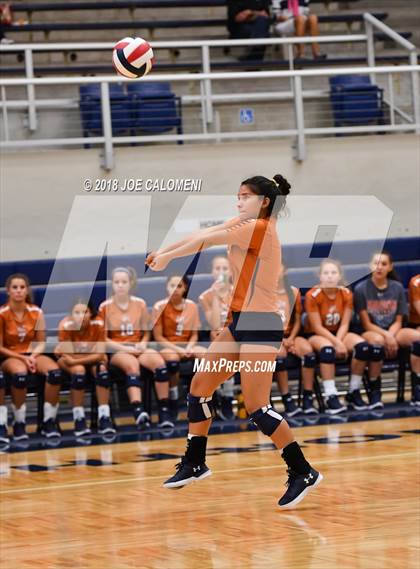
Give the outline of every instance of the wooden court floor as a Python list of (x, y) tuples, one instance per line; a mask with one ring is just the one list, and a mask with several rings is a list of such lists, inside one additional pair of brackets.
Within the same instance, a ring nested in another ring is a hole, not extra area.
[(181, 490), (164, 490), (161, 486), (184, 449), (184, 439), (175, 439), (0, 454), (0, 569), (22, 568), (209, 569), (251, 568), (312, 569), (417, 569), (420, 565), (420, 536), (419, 513), (420, 499), (419, 416), (405, 418), (297, 428), (295, 433), (310, 460), (324, 475), (324, 481), (294, 511), (277, 510), (277, 499), (284, 492), (285, 468), (277, 451), (273, 450), (267, 438), (255, 431), (215, 435), (210, 439), (208, 463), (214, 476)]

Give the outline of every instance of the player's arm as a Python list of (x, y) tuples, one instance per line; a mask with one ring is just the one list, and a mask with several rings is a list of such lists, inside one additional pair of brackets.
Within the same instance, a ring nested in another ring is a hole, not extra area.
[(22, 361), (26, 361), (24, 356), (5, 347), (4, 344), (3, 320), (0, 317), (0, 355), (4, 356), (5, 357), (13, 357)]
[(163, 329), (162, 325), (158, 319), (153, 329), (153, 334), (156, 341), (164, 347), (172, 350), (178, 353), (183, 353), (183, 350), (181, 349), (175, 344), (169, 341), (163, 334)]
[(322, 321), (319, 312), (309, 312), (307, 313), (310, 325), (310, 326), (314, 334), (322, 336), (331, 341), (334, 346), (337, 342), (337, 339), (335, 335), (330, 332), (327, 328), (322, 325)]
[(339, 328), (336, 334), (336, 338), (340, 341), (342, 342), (344, 337), (348, 332), (352, 314), (352, 309), (347, 307), (344, 311)]
[(42, 311), (37, 321), (37, 328), (35, 334), (35, 342), (32, 343), (30, 347), (34, 344), (34, 348), (31, 353), (32, 356), (36, 356), (42, 354), (45, 350), (46, 342), (45, 319)]
[(412, 302), (412, 307), (413, 307), (415, 312), (416, 312), (419, 317), (420, 315), (420, 299)]
[(386, 336), (387, 331), (376, 325), (372, 322), (367, 311), (367, 310), (364, 309), (359, 312), (360, 320), (362, 324), (362, 326), (365, 331), (369, 331), (376, 332), (381, 335), (385, 338)]
[(388, 332), (395, 336), (397, 333), (402, 327), (402, 325), (403, 315), (399, 314), (397, 314), (395, 320), (391, 326), (389, 327)]

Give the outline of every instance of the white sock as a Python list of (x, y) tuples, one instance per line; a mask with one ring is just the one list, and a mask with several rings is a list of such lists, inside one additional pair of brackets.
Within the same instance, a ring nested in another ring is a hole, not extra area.
[(332, 380), (323, 380), (324, 394), (325, 392), (326, 397), (328, 397), (332, 395), (337, 395), (337, 392), (335, 384), (335, 380), (331, 379)]
[(103, 417), (110, 417), (110, 409), (109, 405), (105, 404), (98, 406), (98, 416), (100, 420)]
[(201, 435), (191, 434), (193, 433), (188, 433), (187, 439), (190, 440), (194, 437), (200, 436)]
[(235, 382), (234, 377), (231, 377), (231, 378), (224, 382), (224, 383), (221, 387), (221, 391), (223, 396), (231, 398), (233, 398), (234, 394), (233, 390)]
[(7, 426), (8, 413), (7, 408), (5, 405), (1, 405), (0, 408), (0, 425), (5, 425)]
[(176, 387), (170, 387), (169, 392), (169, 398), (172, 400), (177, 400), (179, 397), (179, 393), (178, 386), (174, 386)]
[(25, 423), (26, 417), (26, 404), (22, 404), (20, 408), (16, 408), (15, 405), (12, 405), (13, 412), (14, 414), (14, 418), (15, 422), (24, 423)]
[(362, 382), (362, 376), (354, 374), (352, 374), (351, 377), (350, 381), (349, 388), (350, 393), (356, 390), (359, 390)]
[(77, 407), (73, 407), (73, 417), (74, 421), (82, 419), (85, 417), (85, 412), (83, 407), (81, 406), (75, 406)]
[(58, 404), (54, 406), (48, 402), (44, 402), (44, 420), (45, 422), (51, 419), (55, 420), (58, 410)]

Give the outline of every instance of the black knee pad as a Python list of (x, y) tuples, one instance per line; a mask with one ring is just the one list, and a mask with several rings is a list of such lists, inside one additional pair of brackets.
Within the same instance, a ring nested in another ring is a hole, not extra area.
[(305, 354), (303, 358), (302, 357), (303, 363), (303, 367), (308, 368), (314, 369), (316, 366), (316, 357), (315, 353), (308, 353), (310, 354)]
[(86, 387), (86, 375), (84, 374), (73, 374), (71, 375), (70, 384), (70, 388), (74, 390), (84, 390)]
[(165, 367), (161, 367), (156, 369), (154, 375), (156, 383), (157, 382), (165, 382), (169, 381), (169, 376), (168, 371), (166, 365)]
[(286, 369), (286, 358), (282, 357), (277, 357), (276, 360), (276, 365), (275, 370), (276, 372), (285, 371)]
[(169, 361), (167, 362), (166, 363), (166, 367), (169, 373), (174, 374), (172, 373), (177, 373), (179, 370), (179, 365), (180, 367), (179, 361)]
[(211, 418), (215, 415), (214, 405), (212, 396), (208, 397), (196, 397), (190, 394), (189, 393), (187, 397), (188, 411), (187, 413), (189, 421), (193, 423), (197, 422), (201, 422), (207, 420)]
[(376, 362), (382, 361), (385, 357), (385, 353), (384, 346), (374, 344), (370, 344), (370, 360)]
[(132, 374), (134, 375), (128, 374), (126, 376), (126, 388), (133, 387), (141, 388), (141, 384), (140, 377), (139, 375)]
[(47, 373), (47, 377), (46, 381), (51, 385), (61, 385), (62, 381), (62, 371), (59, 369), (53, 369), (55, 370), (51, 370)]
[(108, 388), (108, 390), (111, 386), (111, 381), (109, 373), (107, 370), (103, 370), (105, 371), (97, 372), (96, 379), (96, 384), (101, 387)]
[(416, 356), (420, 357), (420, 341), (416, 341), (412, 343), (411, 348), (411, 353)]
[(262, 433), (270, 437), (282, 422), (283, 418), (271, 405), (268, 405), (259, 409), (250, 415), (249, 420), (260, 429)]
[(371, 356), (370, 353), (370, 347), (368, 343), (366, 342), (360, 342), (354, 346), (353, 353), (353, 358), (354, 358), (361, 361), (369, 361)]
[(334, 347), (330, 346), (326, 346), (321, 349), (319, 353), (319, 359), (320, 363), (325, 363), (330, 364), (335, 363), (336, 355), (336, 353)]
[(11, 383), (14, 388), (19, 389), (25, 389), (27, 386), (27, 374), (25, 373), (16, 373), (11, 375)]
[(6, 379), (3, 373), (3, 372), (0, 371), (0, 389), (6, 389), (7, 384), (6, 383)]

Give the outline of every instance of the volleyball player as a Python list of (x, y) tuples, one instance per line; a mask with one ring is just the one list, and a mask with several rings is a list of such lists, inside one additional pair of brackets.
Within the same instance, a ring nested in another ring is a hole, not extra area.
[(16, 441), (28, 439), (26, 431), (26, 399), (28, 374), (41, 374), (46, 376), (45, 391), (44, 418), (42, 433), (47, 437), (61, 437), (56, 422), (60, 387), (62, 379), (62, 373), (55, 361), (49, 357), (43, 354), (45, 347), (45, 320), (42, 310), (33, 303), (29, 280), (25, 274), (16, 273), (7, 278), (5, 285), (9, 301), (0, 308), (0, 356), (2, 375), (0, 381), (0, 440), (6, 443), (8, 439), (7, 428), (7, 408), (5, 404), (6, 376), (10, 376), (13, 414), (14, 414), (13, 431), (13, 437)]
[[(201, 293), (198, 299), (202, 310), (210, 327), (210, 339), (214, 340), (223, 328), (229, 315), (229, 308), (233, 290), (231, 279), (231, 274), (228, 259), (222, 255), (217, 255), (212, 260), (211, 264), (212, 270), (212, 274), (214, 281), (210, 288)], [(217, 391), (216, 403), (217, 407), (216, 412), (218, 417), (224, 420), (229, 420), (234, 418), (232, 406), (235, 379), (234, 376), (225, 381)]]
[(149, 322), (149, 314), (144, 300), (131, 294), (137, 285), (137, 276), (134, 269), (130, 267), (117, 267), (112, 272), (111, 278), (113, 294), (111, 298), (105, 301), (100, 305), (98, 315), (105, 323), (105, 330), (107, 351), (111, 352), (110, 363), (120, 369), (125, 375), (127, 392), (136, 425), (140, 430), (150, 427), (150, 416), (145, 410), (142, 401), (140, 366), (153, 372), (158, 401), (159, 412), (158, 427), (173, 427), (168, 408), (168, 393), (169, 387), (168, 374), (164, 359), (157, 351), (147, 347), (150, 339)]
[[(281, 452), (288, 468), (287, 490), (278, 503), (283, 508), (292, 507), (302, 500), (308, 491), (322, 481), (322, 476), (307, 462), (286, 421), (269, 404), (273, 372), (254, 371), (262, 361), (274, 361), (282, 339), (282, 324), (280, 315), (275, 312), (278, 302), (278, 282), (280, 274), (281, 250), (276, 230), (277, 214), (285, 206), (285, 197), (289, 192), (290, 184), (279, 174), (271, 180), (261, 176), (252, 177), (241, 183), (238, 195), (239, 216), (219, 225), (199, 232), (181, 241), (149, 255), (146, 262), (154, 270), (163, 270), (172, 259), (192, 254), (215, 245), (228, 245), (228, 257), (233, 277), (234, 294), (231, 302), (232, 322), (224, 328), (212, 343), (205, 357), (206, 362), (219, 364), (222, 357), (231, 362), (242, 361), (250, 364), (250, 369), (241, 370), (241, 382), (244, 399), (251, 421), (267, 435)], [(213, 412), (212, 405), (212, 396), (216, 388), (232, 374), (227, 366), (215, 372), (201, 371), (195, 374), (188, 397), (189, 432), (186, 452), (177, 468), (176, 474), (163, 483), (166, 488), (177, 488), (209, 476), (211, 472), (205, 463), (207, 438)]]
[(189, 284), (185, 276), (173, 275), (167, 279), (166, 287), (168, 295), (165, 299), (156, 302), (153, 308), (153, 336), (160, 346), (160, 353), (165, 360), (170, 377), (170, 407), (173, 419), (177, 420), (179, 393), (179, 382), (180, 378), (179, 367), (180, 361), (202, 357), (206, 351), (204, 347), (197, 344), (200, 325), (198, 307), (196, 303), (186, 298)]
[(403, 318), (407, 313), (407, 307), (404, 289), (394, 269), (391, 255), (387, 251), (373, 255), (370, 265), (371, 277), (355, 287), (355, 307), (359, 314), (362, 326), (364, 330), (363, 337), (371, 344), (372, 360), (369, 366), (370, 391), (370, 409), (383, 408), (381, 397), (381, 382), (380, 375), (384, 358), (392, 359), (397, 357), (399, 347), (409, 347), (411, 352), (410, 359), (411, 370), (413, 375), (412, 405), (420, 405), (420, 391), (419, 387), (420, 371), (420, 331), (412, 328), (403, 328)]
[(107, 358), (105, 352), (105, 335), (104, 322), (96, 316), (96, 312), (92, 304), (82, 299), (78, 299), (72, 306), (71, 314), (60, 321), (58, 334), (59, 342), (55, 351), (58, 358), (58, 366), (70, 375), (71, 396), (75, 436), (81, 436), (91, 433), (86, 423), (84, 405), (84, 397), (88, 379), (88, 372), (95, 379), (98, 405), (98, 434), (114, 434), (116, 431), (111, 420), (109, 402), (111, 384), (107, 366)]
[[(286, 414), (291, 417), (303, 411), (306, 414), (318, 414), (317, 410), (313, 404), (314, 369), (316, 364), (316, 356), (308, 340), (299, 335), (302, 313), (302, 299), (299, 289), (289, 284), (286, 268), (282, 264), (279, 282), (279, 290), (278, 311), (282, 319), (284, 330), (284, 337), (276, 359), (276, 369), (275, 378), (278, 384)], [(288, 376), (286, 365), (287, 354), (292, 354), (301, 360), (301, 368), (303, 388), (303, 409), (299, 408), (294, 401), (289, 391)]]
[[(420, 331), (420, 273), (411, 278), (408, 287), (409, 309), (409, 327), (418, 331)], [(420, 374), (414, 370), (416, 361), (411, 362), (412, 370), (412, 399), (411, 403), (420, 407)], [(417, 346), (417, 352), (419, 349)]]
[(319, 275), (320, 284), (308, 291), (305, 297), (305, 308), (308, 319), (306, 329), (309, 333), (309, 342), (319, 356), (321, 377), (322, 376), (327, 408), (326, 412), (333, 415), (343, 412), (347, 409), (339, 400), (335, 382), (335, 365), (336, 359), (345, 360), (351, 353), (351, 378), (347, 396), (348, 406), (357, 410), (363, 410), (367, 408), (366, 404), (363, 400), (360, 391), (364, 371), (370, 358), (370, 349), (367, 341), (359, 335), (349, 331), (353, 308), (353, 296), (351, 291), (342, 285), (343, 281), (343, 272), (340, 262), (330, 259), (326, 259), (320, 264)]

